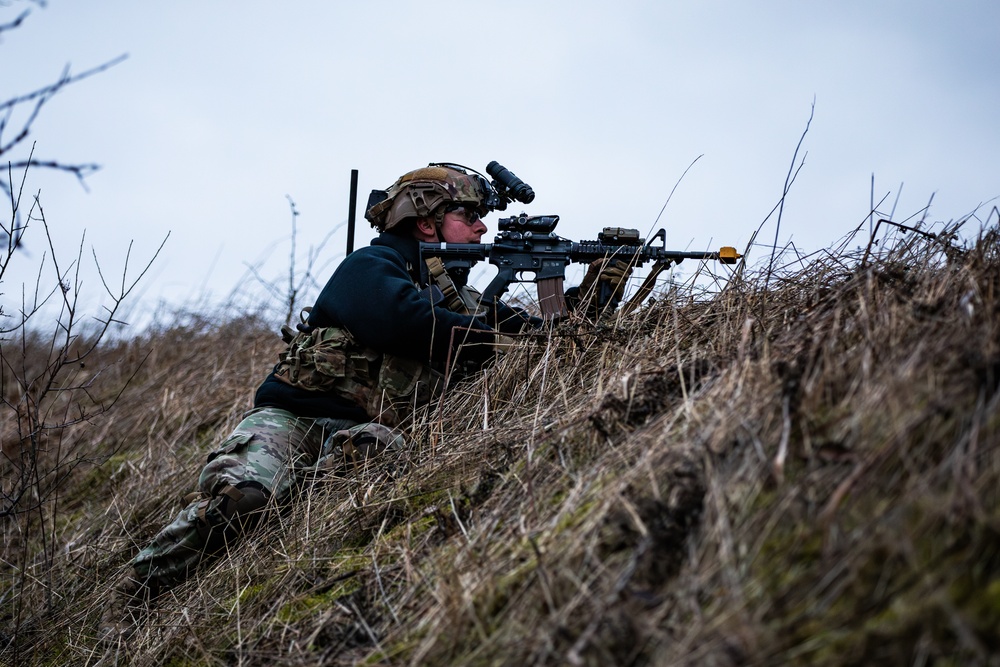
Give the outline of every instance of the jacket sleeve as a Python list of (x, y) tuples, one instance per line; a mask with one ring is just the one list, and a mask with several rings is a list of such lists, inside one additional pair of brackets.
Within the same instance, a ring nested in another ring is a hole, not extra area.
[(523, 308), (513, 307), (503, 302), (498, 302), (495, 312), (491, 312), (490, 323), (499, 331), (509, 334), (516, 334), (529, 329), (537, 329), (543, 327), (544, 319), (529, 314)]

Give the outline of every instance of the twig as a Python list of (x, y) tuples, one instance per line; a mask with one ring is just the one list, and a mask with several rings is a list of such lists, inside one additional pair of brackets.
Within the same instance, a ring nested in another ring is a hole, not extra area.
[(807, 134), (814, 116), (815, 106), (816, 102), (814, 97), (811, 107), (809, 117), (804, 130), (795, 149), (786, 178), (782, 195), (779, 201), (778, 210), (778, 217), (776, 223), (774, 244), (772, 247), (772, 254), (768, 266), (767, 276), (764, 283), (764, 290), (767, 290), (769, 283), (774, 260), (774, 255), (777, 245), (784, 205), (787, 196), (794, 181), (805, 162), (805, 155), (797, 168), (795, 165), (798, 153)]

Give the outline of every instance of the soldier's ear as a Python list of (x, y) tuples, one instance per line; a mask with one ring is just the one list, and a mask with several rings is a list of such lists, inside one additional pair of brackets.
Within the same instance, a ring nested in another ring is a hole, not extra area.
[(433, 240), (437, 238), (437, 228), (435, 219), (432, 217), (421, 217), (416, 219), (414, 230), (415, 230), (415, 235), (422, 240)]

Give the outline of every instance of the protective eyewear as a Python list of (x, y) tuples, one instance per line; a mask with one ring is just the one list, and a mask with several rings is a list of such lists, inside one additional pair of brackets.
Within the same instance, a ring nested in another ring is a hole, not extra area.
[(459, 204), (450, 204), (445, 209), (445, 213), (453, 213), (458, 214), (463, 223), (469, 226), (471, 226), (480, 220), (480, 214), (472, 207)]

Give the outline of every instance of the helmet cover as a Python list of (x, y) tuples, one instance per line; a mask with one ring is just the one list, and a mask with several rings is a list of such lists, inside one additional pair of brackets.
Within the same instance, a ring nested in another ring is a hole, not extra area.
[(432, 216), (440, 206), (451, 203), (460, 203), (474, 206), (480, 215), (486, 215), (489, 211), (485, 204), (488, 194), (486, 190), (489, 186), (479, 174), (469, 174), (455, 167), (434, 164), (408, 172), (403, 175), (384, 192), (385, 198), (381, 197), (382, 191), (374, 191), (369, 201), (370, 205), (364, 216), (378, 231), (386, 231), (411, 218)]

